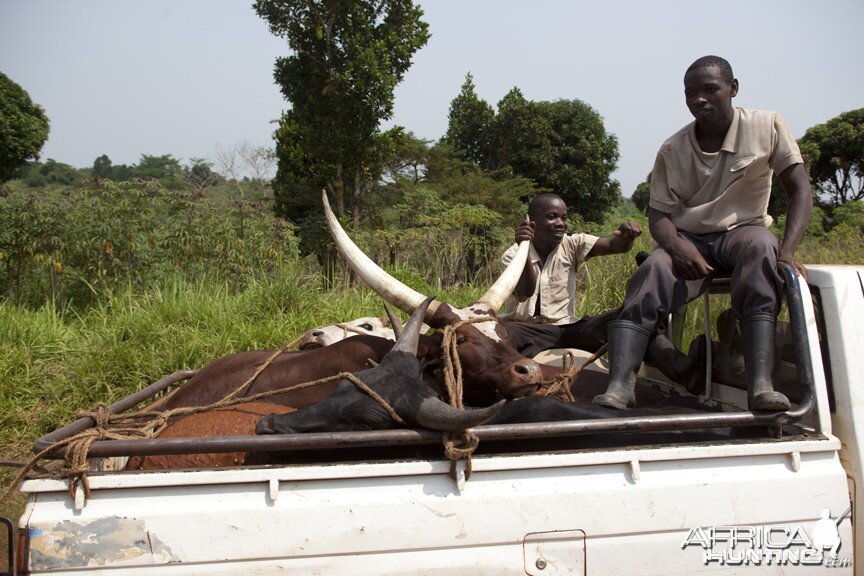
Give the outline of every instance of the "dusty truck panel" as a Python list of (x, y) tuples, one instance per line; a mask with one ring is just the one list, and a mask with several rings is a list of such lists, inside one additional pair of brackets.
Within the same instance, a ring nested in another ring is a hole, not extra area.
[[(835, 407), (831, 417), (832, 431), (843, 441), (839, 456), (848, 476), (850, 492), (856, 504), (864, 502), (864, 444), (861, 440), (864, 436), (864, 354), (861, 349), (864, 333), (864, 268), (849, 266), (808, 266), (810, 284), (816, 292), (825, 329), (823, 338), (825, 361), (831, 380), (830, 384)], [(858, 522), (854, 542), (856, 558), (864, 558), (864, 523)]]
[[(542, 426), (478, 427), (482, 447), (496, 443), (473, 459), (473, 474), (466, 481), (464, 463), (451, 478), (450, 462), (432, 454), (427, 443), (441, 441), (434, 435), (397, 431), (382, 442), (380, 433), (320, 436), (313, 445), (317, 460), (297, 456), (292, 462), (265, 466), (147, 472), (102, 472), (89, 475), (90, 497), (80, 491), (71, 499), (64, 479), (29, 479), (21, 485), (29, 503), (18, 525), (27, 532), (25, 562), (31, 573), (152, 575), (243, 574), (461, 575), (468, 574), (779, 574), (864, 574), (854, 562), (864, 534), (850, 507), (861, 498), (861, 377), (864, 359), (852, 347), (864, 338), (864, 291), (860, 268), (813, 267), (810, 287), (801, 285), (803, 320), (793, 319), (798, 372), (811, 383), (797, 391), (801, 405), (814, 404), (804, 418), (781, 425), (769, 417), (755, 420), (740, 408), (747, 395), (734, 381), (717, 377), (702, 400), (724, 410), (697, 420), (662, 416), (653, 419), (554, 423)], [(690, 435), (654, 441), (650, 431), (676, 426), (697, 429)], [(386, 445), (353, 459), (343, 448), (361, 446), (364, 436)], [(394, 447), (405, 439), (426, 450), (394, 456)], [(339, 458), (322, 464), (319, 451), (342, 445)], [(773, 435), (751, 427), (774, 421)], [(539, 438), (539, 448), (524, 449), (526, 437)], [(633, 441), (602, 444), (629, 432)], [(653, 376), (644, 370), (643, 382), (653, 382)]]
[[(702, 551), (680, 549), (688, 529), (708, 525), (771, 525), (802, 523), (809, 528), (824, 507), (840, 511), (847, 504), (844, 475), (836, 457), (837, 441), (781, 441), (752, 454), (751, 446), (710, 446), (559, 455), (475, 458), (473, 476), (461, 493), (448, 475), (449, 462), (333, 465), (322, 478), (292, 479), (291, 470), (237, 470), (229, 484), (207, 484), (222, 472), (161, 473), (165, 486), (101, 489), (94, 476), (91, 497), (74, 523), (88, 528), (122, 504), (129, 538), (121, 540), (108, 533), (69, 543), (67, 567), (88, 565), (72, 562), (103, 546), (114, 554), (101, 565), (123, 565), (125, 569), (163, 566), (169, 574), (236, 573), (251, 557), (272, 566), (273, 574), (284, 568), (321, 573), (344, 573), (349, 559), (354, 574), (415, 574), (415, 549), (427, 558), (425, 566), (447, 573), (521, 574), (531, 535), (578, 531), (588, 564), (643, 575), (649, 558), (664, 558), (655, 574), (671, 570), (687, 573), (704, 568)], [(69, 509), (69, 496), (61, 492), (40, 493), (29, 522), (32, 529), (51, 525), (40, 517), (53, 518)], [(144, 536), (160, 543), (162, 554), (144, 552)], [(477, 566), (477, 558), (496, 558), (492, 565)], [(49, 566), (32, 558), (34, 573)], [(843, 526), (843, 538), (852, 539), (848, 523)], [(793, 454), (799, 454), (798, 470), (792, 467)], [(621, 533), (622, 519), (626, 519), (627, 535)], [(68, 533), (66, 524), (53, 540)], [(277, 492), (271, 492), (272, 480), (278, 482)], [(258, 573), (270, 573), (262, 565)]]

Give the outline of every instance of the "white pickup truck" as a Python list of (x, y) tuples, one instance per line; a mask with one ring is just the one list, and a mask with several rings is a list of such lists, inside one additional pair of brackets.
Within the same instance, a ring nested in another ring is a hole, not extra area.
[[(705, 324), (711, 374), (701, 401), (719, 411), (634, 417), (623, 411), (618, 419), (476, 427), (480, 441), (468, 480), (464, 461), (458, 462), (451, 477), (451, 463), (441, 456), (440, 434), (421, 430), (141, 441), (137, 443), (102, 441), (92, 445), (92, 457), (199, 451), (279, 451), (286, 454), (284, 464), (162, 471), (104, 471), (90, 473), (88, 498), (79, 490), (71, 496), (66, 480), (33, 477), (20, 486), (29, 497), (15, 534), (17, 564), (8, 570), (16, 574), (182, 575), (205, 574), (495, 575), (616, 574), (822, 574), (864, 574), (857, 564), (864, 555), (864, 524), (852, 513), (864, 497), (861, 438), (864, 425), (864, 354), (853, 347), (864, 341), (864, 267), (810, 266), (809, 286), (787, 272), (787, 302), (780, 322), (776, 384), (794, 403), (790, 413), (769, 415), (748, 413), (735, 342), (714, 324), (729, 301), (722, 284), (677, 314), (671, 325), (678, 338)], [(639, 378), (666, 391), (687, 394), (645, 365)], [(41, 439), (39, 447), (93, 423), (84, 419)], [(165, 380), (112, 408), (123, 411), (165, 385)]]

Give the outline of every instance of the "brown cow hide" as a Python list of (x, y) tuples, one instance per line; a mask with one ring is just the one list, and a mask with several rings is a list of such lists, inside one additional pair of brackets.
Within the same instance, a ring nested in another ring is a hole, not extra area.
[[(188, 415), (177, 419), (162, 431), (158, 438), (196, 438), (203, 437), (255, 435), (255, 427), (262, 416), (275, 413), (283, 414), (292, 412), (296, 409), (267, 402), (250, 402), (226, 408)], [(126, 470), (157, 470), (187, 468), (207, 468), (243, 465), (249, 455), (244, 452), (226, 453), (135, 456), (130, 458), (126, 466)]]

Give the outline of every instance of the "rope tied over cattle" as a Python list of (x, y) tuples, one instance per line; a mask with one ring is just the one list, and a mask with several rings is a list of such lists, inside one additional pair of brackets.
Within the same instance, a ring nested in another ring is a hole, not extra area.
[[(352, 373), (344, 372), (328, 377), (239, 398), (241, 392), (250, 390), (257, 378), (284, 352), (290, 349), (300, 337), (272, 354), (239, 386), (220, 401), (204, 406), (177, 408), (165, 411), (141, 411), (113, 415), (105, 404), (97, 404), (90, 410), (77, 413), (78, 418), (88, 417), (94, 421), (93, 426), (79, 433), (63, 439), (36, 454), (22, 469), (2, 496), (0, 502), (5, 502), (15, 488), (37, 464), (42, 458), (64, 449), (63, 475), (69, 480), (69, 494), (73, 498), (80, 485), (86, 499), (90, 490), (87, 474), (90, 468), (88, 454), (93, 443), (102, 440), (125, 440), (157, 437), (168, 425), (173, 418), (230, 407), (235, 405), (259, 400), (341, 379), (348, 380), (380, 404), (393, 420), (404, 427), (406, 423), (384, 399)], [(494, 321), (492, 316), (479, 316), (445, 327), (443, 331), (442, 356), (444, 381), (451, 405), (458, 409), (464, 409), (463, 398), (462, 366), (459, 358), (457, 330), (464, 325)], [(470, 478), (472, 470), (472, 456), (479, 444), (477, 435), (464, 430), (460, 432), (448, 432), (443, 435), (444, 452), (451, 462), (450, 474), (455, 480), (457, 461), (466, 460), (466, 479)], [(563, 359), (563, 372), (538, 393), (544, 395), (556, 394), (563, 388), (572, 401), (572, 395), (565, 385), (583, 368), (606, 352), (605, 345), (589, 359), (577, 368), (573, 355), (567, 352)]]
[[(462, 325), (496, 321), (493, 316), (478, 316), (446, 326), (442, 332), (442, 357), (444, 381), (450, 403), (453, 407), (464, 410), (463, 395), (463, 375), (458, 350), (458, 338), (457, 331)], [(457, 461), (464, 459), (466, 463), (465, 479), (469, 479), (472, 472), (472, 456), (479, 444), (479, 436), (464, 430), (460, 432), (446, 432), (442, 435), (445, 454), (451, 462), (450, 475), (456, 481), (456, 465)]]
[[(442, 354), (444, 380), (451, 405), (464, 410), (462, 371), (458, 350), (458, 341), (457, 330), (464, 325), (496, 320), (491, 316), (478, 316), (447, 326), (443, 329)], [(566, 351), (562, 358), (562, 372), (551, 380), (542, 382), (536, 395), (545, 396), (560, 395), (565, 401), (574, 402), (575, 398), (570, 389), (571, 380), (583, 369), (605, 354), (609, 344), (603, 344), (591, 357), (578, 366), (572, 352)], [(445, 454), (451, 460), (450, 475), (456, 480), (456, 462), (461, 459), (466, 459), (466, 480), (470, 477), (472, 470), (472, 456), (479, 444), (479, 437), (467, 431), (457, 433), (447, 432), (443, 435)]]
[(236, 397), (239, 392), (252, 384), (261, 372), (286, 349), (282, 349), (273, 354), (257, 369), (255, 373), (229, 395), (217, 402), (201, 406), (181, 407), (163, 411), (144, 411), (116, 414), (110, 412), (107, 405), (102, 403), (96, 404), (90, 411), (80, 411), (75, 415), (79, 418), (87, 417), (95, 421), (93, 426), (54, 443), (32, 457), (23, 467), (0, 498), (0, 503), (5, 502), (30, 471), (36, 467), (39, 461), (60, 450), (64, 451), (64, 463), (61, 475), (68, 480), (70, 497), (74, 498), (79, 486), (83, 489), (85, 500), (89, 497), (90, 489), (87, 474), (90, 469), (88, 454), (93, 443), (102, 440), (128, 440), (157, 437), (168, 425), (173, 418), (231, 407), (240, 404), (252, 402), (278, 395), (343, 379), (350, 381), (380, 404), (395, 422), (403, 426), (407, 424), (385, 400), (353, 373), (345, 372), (319, 379), (243, 397)]
[(593, 355), (577, 367), (575, 357), (573, 353), (569, 351), (565, 351), (562, 357), (562, 365), (563, 371), (557, 376), (549, 381), (544, 381), (535, 396), (554, 396), (560, 393), (564, 400), (571, 402), (575, 402), (575, 398), (570, 389), (570, 384), (575, 376), (583, 369), (598, 359), (605, 354), (608, 348), (608, 344), (603, 344)]

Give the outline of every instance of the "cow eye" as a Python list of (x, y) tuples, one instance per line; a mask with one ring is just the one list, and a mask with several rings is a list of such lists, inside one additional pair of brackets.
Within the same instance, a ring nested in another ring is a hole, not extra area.
[(457, 339), (457, 345), (460, 345), (466, 341), (466, 338), (463, 336), (459, 336)]
[(370, 331), (373, 329), (371, 325), (372, 324), (366, 323), (359, 325), (360, 328)]

